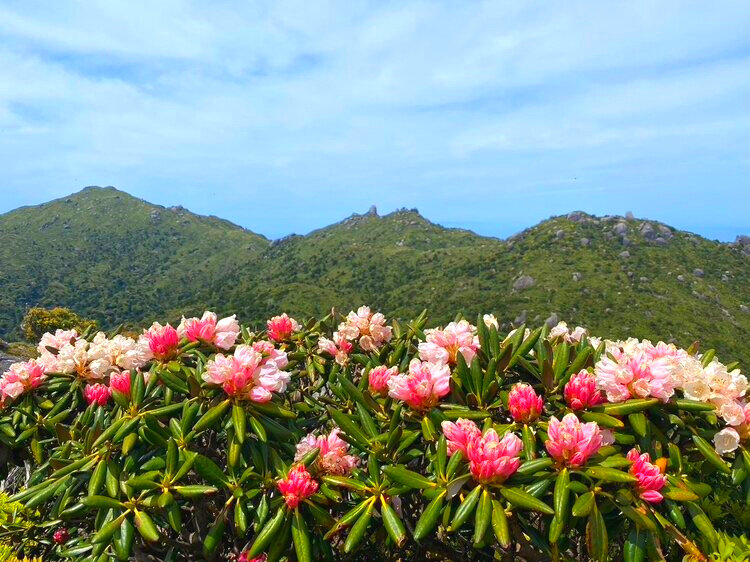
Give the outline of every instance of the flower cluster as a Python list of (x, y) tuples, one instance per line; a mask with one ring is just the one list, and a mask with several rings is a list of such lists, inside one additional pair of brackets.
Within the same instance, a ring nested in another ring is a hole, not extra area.
[(597, 386), (596, 377), (592, 374), (585, 370), (573, 375), (564, 387), (564, 398), (569, 407), (574, 410), (581, 410), (593, 407), (605, 402), (605, 398), (601, 391)]
[(348, 314), (345, 321), (339, 325), (338, 332), (343, 338), (349, 341), (358, 341), (360, 348), (365, 351), (376, 351), (385, 343), (391, 341), (392, 333), (391, 327), (386, 325), (386, 319), (382, 313), (372, 313), (370, 308), (366, 306), (361, 306), (356, 312), (352, 311)]
[(178, 331), (169, 324), (163, 326), (155, 321), (150, 328), (143, 333), (138, 342), (148, 347), (152, 354), (153, 358), (163, 362), (171, 360), (178, 354), (179, 344), (179, 336)]
[(543, 410), (544, 404), (542, 397), (536, 394), (533, 388), (527, 384), (519, 383), (514, 385), (509, 394), (508, 403), (509, 410), (514, 420), (523, 423), (530, 423), (538, 419)]
[(580, 343), (580, 342), (584, 336), (588, 335), (588, 332), (585, 328), (578, 326), (571, 330), (568, 327), (567, 322), (561, 321), (555, 326), (551, 328), (548, 334), (547, 339), (552, 342), (562, 341), (574, 345)]
[(575, 468), (585, 465), (589, 458), (597, 452), (602, 445), (602, 432), (595, 422), (581, 423), (575, 414), (570, 413), (565, 415), (561, 421), (554, 416), (550, 418), (548, 428), (548, 440), (544, 443), (548, 453), (560, 464)]
[(240, 329), (235, 315), (223, 318), (220, 321), (214, 312), (206, 311), (200, 319), (195, 317), (187, 319), (183, 317), (181, 322), (177, 329), (179, 336), (186, 338), (192, 342), (202, 342), (213, 346), (218, 349), (225, 350), (229, 350), (235, 343), (240, 333)]
[(387, 382), (390, 397), (406, 402), (413, 409), (423, 411), (429, 410), (437, 404), (438, 400), (450, 392), (450, 369), (445, 363), (436, 363), (424, 362), (416, 358), (410, 361), (408, 373), (391, 376)]
[(467, 364), (471, 363), (480, 346), (475, 327), (465, 320), (457, 322), (452, 322), (442, 329), (431, 329), (425, 330), (426, 341), (419, 344), (418, 349), (420, 357), (423, 361), (455, 365), (458, 354), (462, 354)]
[(650, 455), (647, 453), (639, 454), (638, 450), (634, 448), (629, 451), (626, 458), (634, 463), (631, 466), (630, 471), (637, 479), (636, 489), (639, 495), (643, 500), (652, 503), (658, 503), (662, 501), (663, 497), (660, 491), (667, 482), (667, 478), (662, 473), (659, 467), (650, 462)]
[(607, 342), (606, 354), (595, 366), (594, 371), (598, 386), (606, 393), (607, 401), (618, 402), (634, 398), (645, 398), (654, 397), (666, 402), (674, 394), (675, 382), (673, 375), (674, 361), (671, 356), (660, 353), (659, 348), (645, 340), (641, 342), (633, 339), (622, 342)]
[(455, 423), (447, 421), (442, 422), (442, 429), (447, 441), (448, 452), (451, 456), (459, 450), (468, 461), (471, 474), (477, 482), (497, 484), (504, 481), (515, 473), (520, 465), (520, 453), (523, 447), (522, 440), (512, 433), (507, 433), (501, 440), (494, 429), (489, 429), (483, 434), (479, 428), (474, 422), (464, 419), (459, 419)]
[(22, 394), (40, 386), (46, 380), (44, 366), (40, 361), (34, 359), (24, 362), (13, 363), (6, 372), (0, 378), (0, 405), (5, 405), (6, 400), (16, 398)]
[(205, 371), (202, 376), (203, 380), (211, 384), (221, 385), (227, 395), (243, 400), (248, 400), (256, 402), (268, 402), (272, 397), (272, 393), (284, 392), (290, 380), (290, 374), (283, 370), (288, 364), (286, 353), (275, 348), (270, 342), (261, 341), (251, 345), (238, 345), (233, 355), (217, 354), (212, 360), (207, 363)]
[(291, 509), (297, 508), (302, 500), (306, 499), (313, 495), (318, 489), (318, 484), (303, 465), (295, 465), (289, 471), (288, 475), (277, 482), (277, 486), (283, 497), (287, 506)]
[(290, 317), (285, 313), (273, 317), (267, 321), (267, 333), (270, 340), (277, 342), (282, 342), (290, 339), (293, 334), (294, 333), (300, 330), (300, 325), (295, 319)]
[(398, 374), (398, 367), (377, 366), (370, 371), (368, 375), (368, 384), (370, 392), (375, 395), (382, 396), (387, 395), (389, 390), (388, 383), (390, 379)]
[(321, 474), (342, 475), (347, 475), (357, 466), (359, 459), (353, 455), (349, 455), (349, 444), (339, 437), (340, 429), (335, 427), (328, 435), (315, 436), (311, 432), (296, 445), (295, 462), (300, 460), (311, 451), (317, 448), (319, 453), (314, 465)]
[(353, 344), (349, 341), (339, 332), (333, 332), (333, 340), (325, 337), (320, 337), (318, 341), (318, 351), (332, 356), (339, 365), (344, 366), (347, 364), (349, 355), (353, 348)]

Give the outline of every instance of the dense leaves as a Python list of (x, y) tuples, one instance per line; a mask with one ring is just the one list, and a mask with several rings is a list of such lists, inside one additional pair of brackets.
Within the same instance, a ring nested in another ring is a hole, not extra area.
[[(134, 557), (155, 560), (253, 558), (312, 560), (365, 559), (639, 560), (706, 560), (711, 553), (728, 557), (747, 550), (738, 536), (747, 521), (750, 496), (750, 460), (745, 423), (736, 426), (743, 443), (723, 457), (714, 450), (713, 437), (727, 425), (711, 402), (685, 399), (681, 385), (666, 399), (635, 397), (604, 403), (603, 391), (619, 390), (606, 376), (619, 351), (615, 344), (589, 339), (584, 332), (537, 330), (499, 334), (493, 318), (457, 322), (437, 332), (425, 332), (426, 315), (399, 324), (363, 309), (342, 319), (332, 315), (300, 325), (285, 316), (271, 319), (268, 332), (235, 327), (230, 318), (176, 329), (154, 325), (138, 343), (86, 332), (78, 341), (67, 334), (39, 360), (47, 367), (43, 376), (18, 368), (8, 380), (24, 380), (23, 392), (5, 395), (0, 424), (5, 477), (22, 475), (11, 497), (40, 520), (33, 531), (26, 525), (6, 528), (4, 539), (20, 554), (38, 554), (46, 559), (125, 560)], [(66, 373), (66, 345), (82, 350)], [(651, 372), (651, 392), (661, 392), (664, 381)], [(648, 378), (641, 373), (628, 386), (633, 393)], [(669, 348), (689, 366), (691, 355)], [(108, 383), (96, 396), (88, 387)], [(656, 371), (660, 362), (642, 364)]]

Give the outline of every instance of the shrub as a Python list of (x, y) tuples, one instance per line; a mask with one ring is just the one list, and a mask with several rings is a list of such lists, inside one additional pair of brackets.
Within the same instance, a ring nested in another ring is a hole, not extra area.
[(38, 341), (45, 332), (53, 332), (59, 329), (65, 330), (76, 329), (79, 333), (83, 333), (89, 330), (95, 330), (97, 325), (95, 321), (82, 318), (70, 309), (59, 307), (51, 309), (47, 309), (38, 307), (34, 307), (29, 309), (21, 323), (21, 328), (25, 338), (29, 341)]
[(342, 319), (333, 314), (301, 325), (284, 314), (268, 321), (268, 329), (256, 333), (211, 313), (184, 321), (177, 329), (155, 323), (138, 339), (100, 334), (80, 337), (65, 331), (42, 336), (39, 358), (13, 366), (0, 380), (4, 408), (0, 417), (0, 439), (10, 459), (5, 470), (30, 462), (30, 476), (11, 498), (40, 513), (47, 536), (34, 553), (47, 559), (126, 559), (135, 555), (161, 560), (296, 557), (297, 561), (351, 559), (645, 560), (703, 560), (745, 554), (743, 508), (750, 497), (749, 409), (744, 402), (747, 381), (734, 365), (722, 365), (712, 353), (635, 340), (613, 342), (589, 336), (583, 328), (519, 329), (501, 337), (494, 316), (479, 318), (475, 327), (462, 318), (440, 329), (425, 330), (426, 314), (410, 322), (390, 322), (364, 307)]

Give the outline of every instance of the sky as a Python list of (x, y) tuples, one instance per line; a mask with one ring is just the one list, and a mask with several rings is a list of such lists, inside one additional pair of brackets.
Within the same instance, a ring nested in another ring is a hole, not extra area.
[(376, 205), (382, 214), (400, 207), (415, 208), (432, 221), (503, 238), (551, 216), (579, 209), (596, 214), (635, 214), (725, 241), (750, 231), (750, 13), (748, 2), (604, 2), (342, 1), (258, 2), (116, 1), (46, 2), (0, 0), (0, 213), (64, 196), (88, 185), (111, 185), (159, 205), (183, 205), (196, 213), (217, 215), (272, 238), (314, 230)]

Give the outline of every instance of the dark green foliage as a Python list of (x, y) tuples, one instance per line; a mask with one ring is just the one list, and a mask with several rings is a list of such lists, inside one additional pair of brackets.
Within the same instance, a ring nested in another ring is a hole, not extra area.
[(80, 334), (88, 330), (95, 330), (97, 326), (96, 322), (82, 318), (69, 309), (59, 307), (51, 309), (47, 309), (38, 307), (32, 307), (26, 314), (21, 324), (24, 337), (28, 340), (34, 342), (38, 341), (44, 333), (48, 332), (53, 333), (59, 329), (67, 330), (76, 329)]

